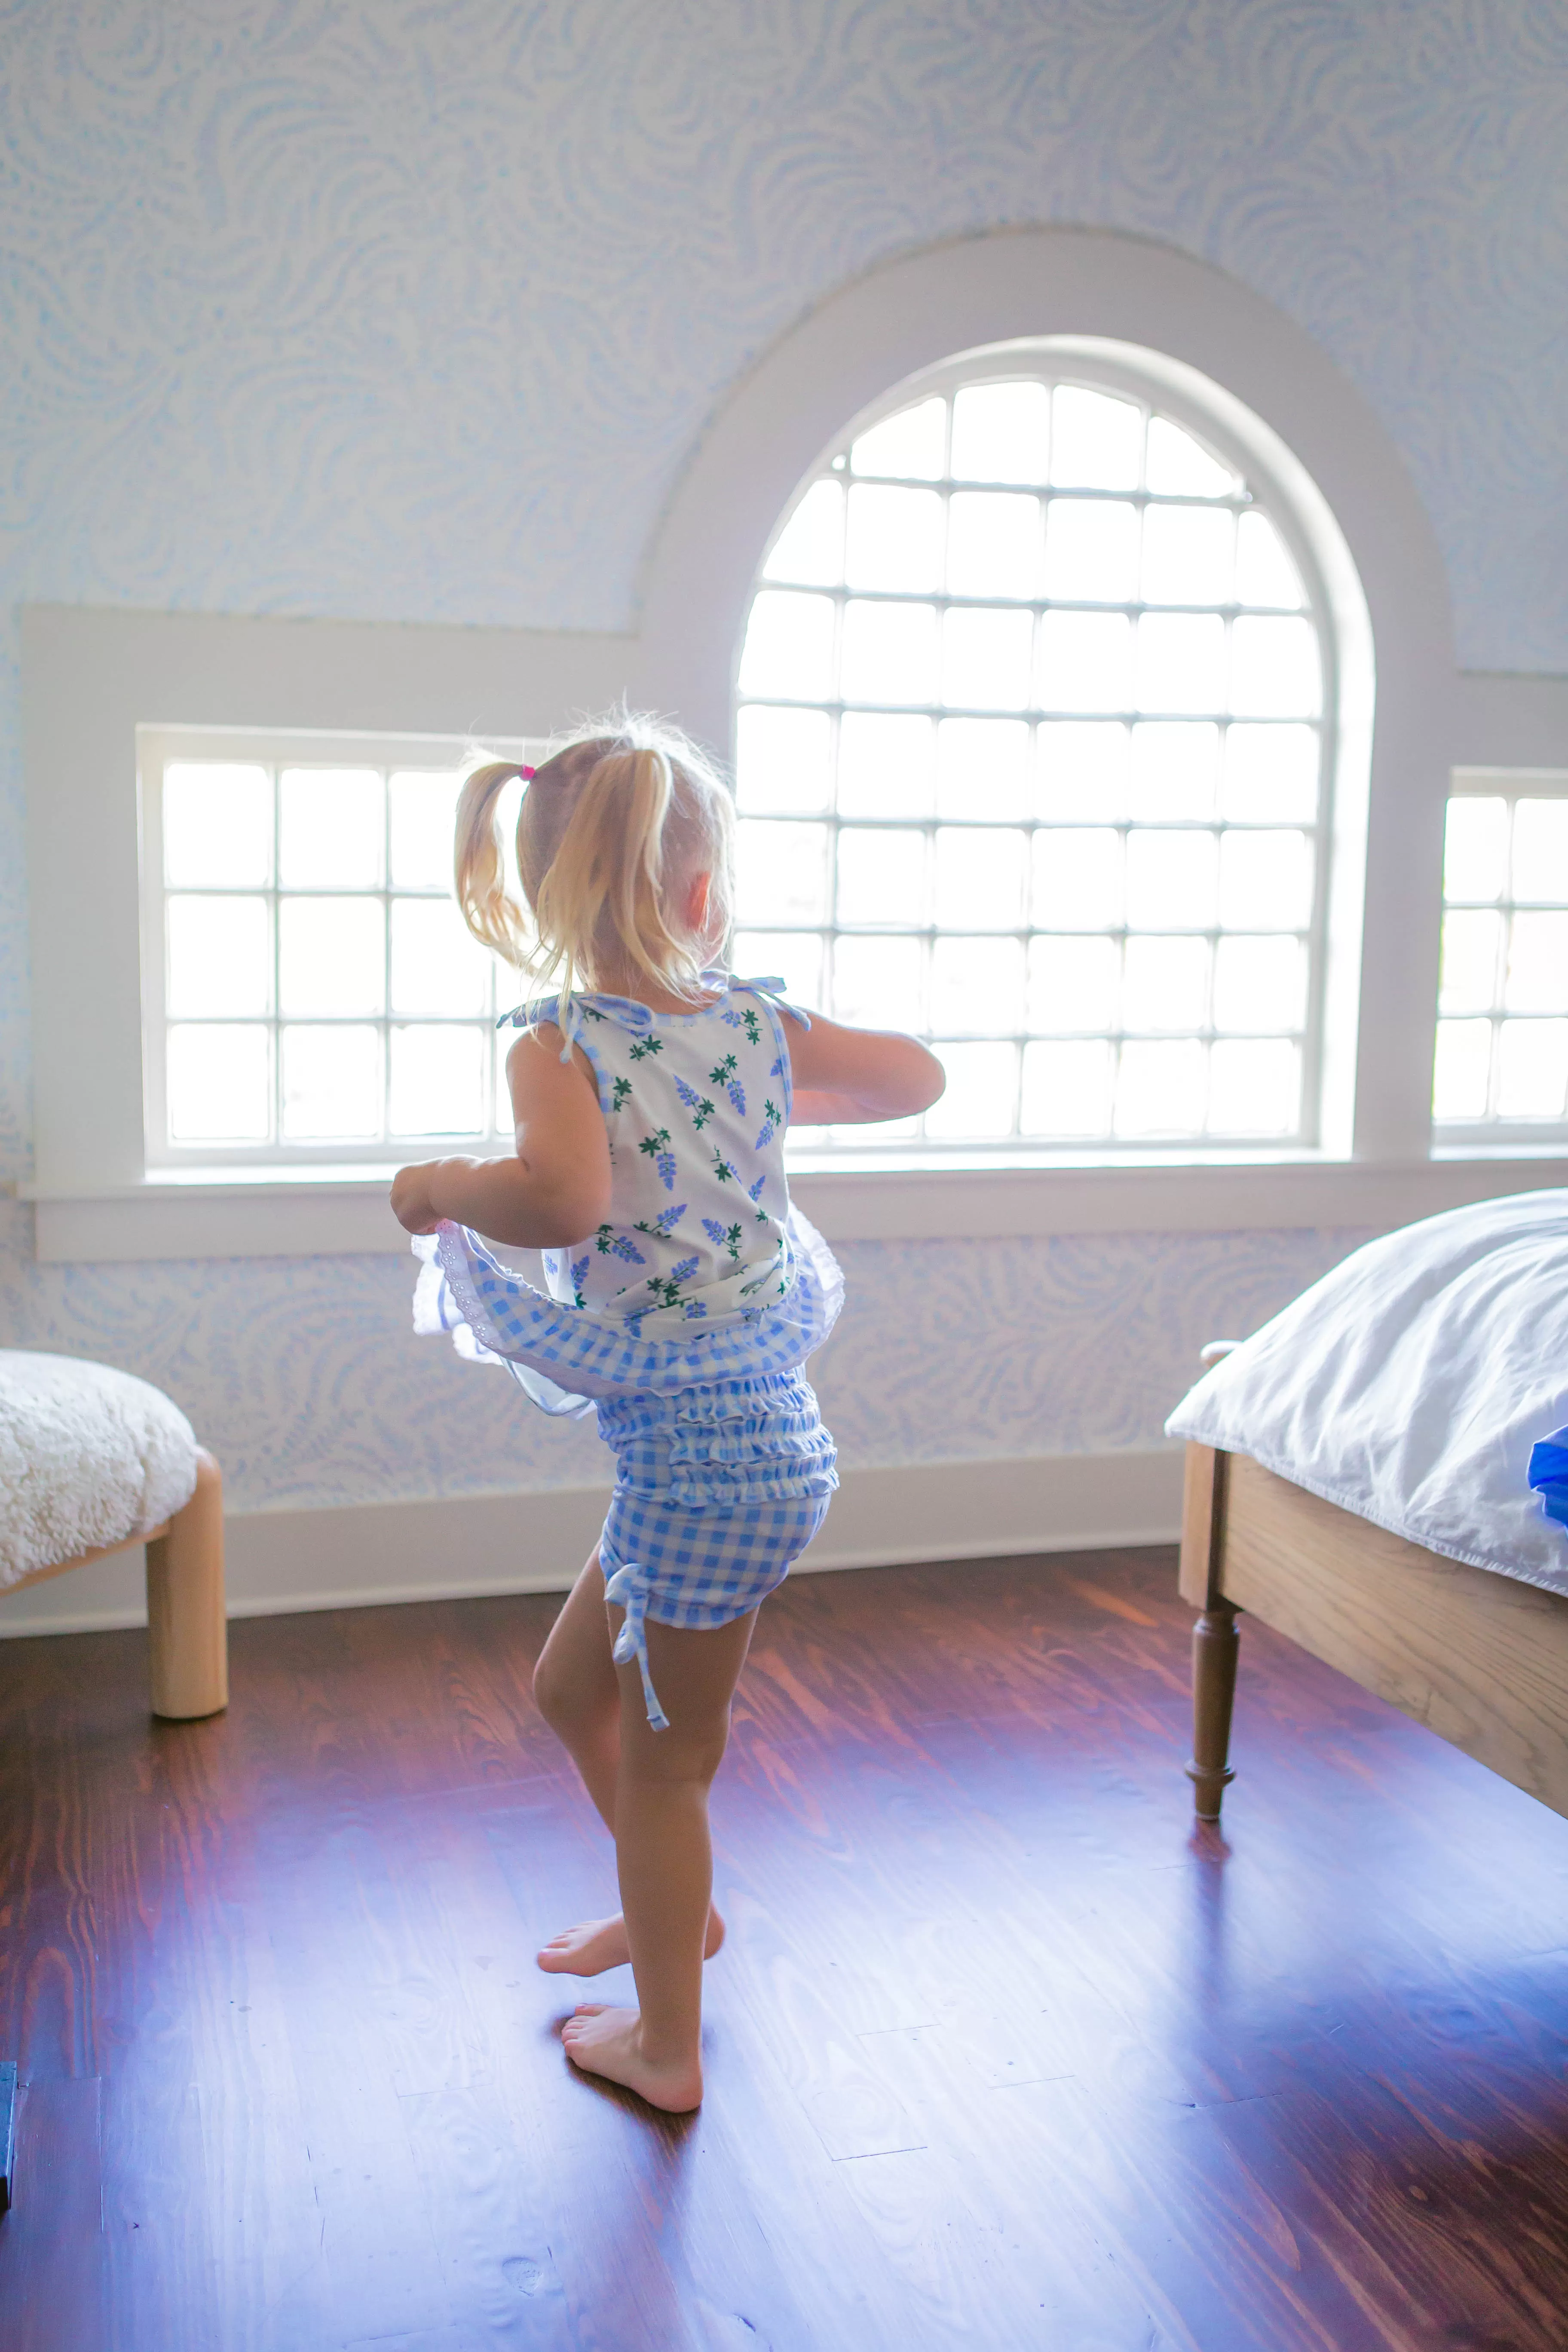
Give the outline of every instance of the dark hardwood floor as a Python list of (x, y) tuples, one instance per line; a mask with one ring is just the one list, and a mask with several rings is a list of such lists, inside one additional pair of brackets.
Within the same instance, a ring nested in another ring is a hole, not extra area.
[(1185, 1784), (1187, 1612), (1175, 1599), (1173, 1554), (1148, 1552), (800, 1578), (764, 1611), (714, 1810), (730, 1943), (709, 1971), (708, 2104), (673, 2124), (570, 2074), (554, 2033), (578, 1988), (537, 1974), (532, 1949), (555, 1927), (614, 1905), (611, 1852), (526, 1696), (553, 1599), (457, 1603), (237, 1622), (228, 1717), (184, 1727), (148, 1720), (141, 1635), (0, 1643), (0, 2053), (22, 2062), (16, 2210), (0, 2223), (0, 2344), (8, 2352), (471, 2352), (500, 2346), (622, 2352), (917, 2352), (945, 2346), (1043, 2352), (1561, 2352), (1568, 2343), (1568, 1825), (1275, 1637), (1247, 1624), (1226, 1838), (1193, 1833)]

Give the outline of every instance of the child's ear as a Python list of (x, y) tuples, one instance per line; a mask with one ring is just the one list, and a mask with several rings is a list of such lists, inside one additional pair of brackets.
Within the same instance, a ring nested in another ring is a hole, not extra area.
[(705, 871), (693, 876), (688, 888), (684, 911), (686, 922), (691, 934), (699, 939), (704, 935), (709, 924), (712, 876)]

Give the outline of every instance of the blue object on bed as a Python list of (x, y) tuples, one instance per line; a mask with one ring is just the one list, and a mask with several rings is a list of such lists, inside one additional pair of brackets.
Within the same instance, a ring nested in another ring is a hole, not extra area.
[(1526, 1472), (1530, 1486), (1540, 1491), (1543, 1511), (1551, 1517), (1568, 1527), (1568, 1426), (1564, 1426), (1533, 1445)]

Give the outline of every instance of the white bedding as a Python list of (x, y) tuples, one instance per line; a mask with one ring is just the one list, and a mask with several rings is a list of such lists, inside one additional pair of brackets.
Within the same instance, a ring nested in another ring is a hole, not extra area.
[(1568, 1191), (1551, 1190), (1475, 1205), (1426, 1220), (1362, 1247), (1205, 1376), (1166, 1423), (1168, 1433), (1247, 1454), (1310, 1491), (1444, 1555), (1568, 1595), (1568, 1529), (1546, 1517), (1525, 1479), (1531, 1444), (1568, 1422)]

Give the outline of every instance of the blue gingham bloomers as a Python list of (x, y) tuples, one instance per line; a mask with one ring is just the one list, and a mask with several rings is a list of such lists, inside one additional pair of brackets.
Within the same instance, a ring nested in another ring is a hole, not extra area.
[(626, 1612), (613, 1654), (618, 1664), (638, 1663), (647, 1718), (655, 1731), (668, 1726), (651, 1681), (644, 1619), (682, 1627), (713, 1627), (752, 1610), (783, 1581), (794, 1561), (813, 1539), (827, 1513), (829, 1493), (789, 1502), (760, 1502), (726, 1508), (692, 1509), (616, 1491), (600, 1540), (600, 1560), (606, 1578), (606, 1599)]
[[(552, 1414), (597, 1412), (599, 1430), (616, 1455), (616, 1485), (600, 1549), (608, 1600), (626, 1610), (615, 1657), (639, 1664), (650, 1724), (667, 1726), (649, 1677), (644, 1621), (710, 1628), (750, 1612), (778, 1584), (819, 1528), (837, 1480), (835, 1448), (801, 1367), (829, 1334), (842, 1301), (842, 1275), (826, 1244), (789, 1202), (782, 1157), (791, 1097), (788, 1050), (772, 984), (713, 976), (714, 1002), (695, 1014), (664, 1015), (626, 999), (575, 997), (560, 1026), (593, 1066), (611, 1145), (612, 1216), (587, 1242), (544, 1259), (552, 1297), (501, 1265), (473, 1233), (448, 1222), (412, 1244), (422, 1264), (414, 1308), (417, 1332), (447, 1332), (465, 1357), (503, 1364), (534, 1402)], [(531, 1018), (557, 1018), (554, 1002)]]

